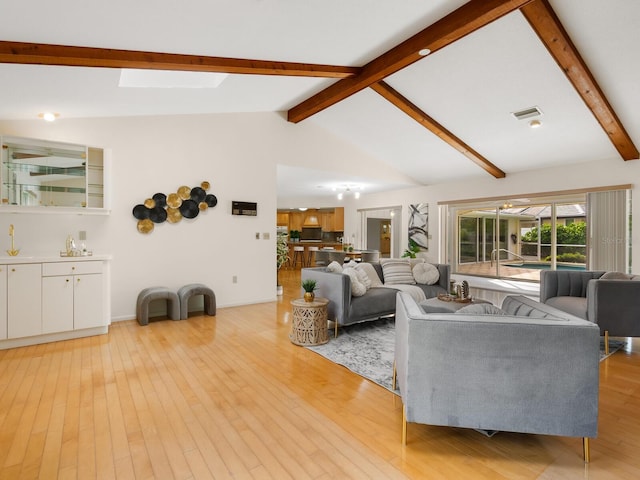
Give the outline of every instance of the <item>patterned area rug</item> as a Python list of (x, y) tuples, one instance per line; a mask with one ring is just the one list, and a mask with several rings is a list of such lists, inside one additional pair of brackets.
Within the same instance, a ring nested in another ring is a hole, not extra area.
[[(330, 341), (326, 344), (307, 348), (323, 356), (333, 362), (344, 366), (355, 373), (391, 391), (395, 342), (394, 319), (382, 319), (374, 321), (360, 323), (340, 328), (338, 337), (334, 339), (330, 331)], [(600, 360), (603, 360), (625, 346), (626, 342), (613, 339), (609, 340), (610, 355), (604, 355), (604, 339), (602, 336), (600, 348)]]

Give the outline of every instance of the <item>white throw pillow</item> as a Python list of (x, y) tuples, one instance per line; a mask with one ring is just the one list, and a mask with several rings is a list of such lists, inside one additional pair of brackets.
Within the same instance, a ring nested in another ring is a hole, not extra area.
[(382, 267), (385, 285), (404, 284), (414, 284), (416, 283), (411, 270), (411, 265), (408, 259), (381, 259), (380, 262)]
[(439, 280), (440, 276), (439, 270), (433, 265), (429, 263), (417, 263), (413, 268), (412, 272), (415, 279), (417, 283), (421, 284), (432, 285), (436, 284)]
[(349, 276), (351, 281), (351, 295), (355, 297), (361, 296), (365, 294), (367, 290), (364, 284), (360, 282), (356, 270), (353, 268), (347, 268), (343, 270), (343, 274)]
[(367, 275), (369, 287), (382, 287), (383, 284), (374, 266), (370, 263), (362, 262), (364, 263), (357, 264), (355, 268), (358, 271), (364, 272)]
[(342, 273), (343, 271), (343, 267), (338, 262), (334, 261), (333, 261), (326, 267), (326, 271), (334, 273)]

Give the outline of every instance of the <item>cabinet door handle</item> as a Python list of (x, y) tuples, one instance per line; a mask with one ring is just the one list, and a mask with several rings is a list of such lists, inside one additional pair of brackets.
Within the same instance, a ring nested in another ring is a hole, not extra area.
[(68, 283), (69, 281), (69, 279), (64, 280)]
[(12, 272), (15, 272), (16, 271), (15, 268), (12, 268)]
[(80, 278), (77, 278), (77, 282), (80, 282)]

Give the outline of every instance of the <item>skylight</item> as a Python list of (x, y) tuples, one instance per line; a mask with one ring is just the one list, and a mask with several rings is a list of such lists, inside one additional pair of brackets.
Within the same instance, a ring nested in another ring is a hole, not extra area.
[(180, 71), (150, 70), (145, 69), (122, 69), (120, 74), (119, 87), (134, 88), (217, 88), (229, 74), (219, 73)]

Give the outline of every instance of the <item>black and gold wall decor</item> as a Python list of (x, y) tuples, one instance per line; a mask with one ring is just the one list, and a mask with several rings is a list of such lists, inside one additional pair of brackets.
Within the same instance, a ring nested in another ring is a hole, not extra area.
[(137, 225), (138, 232), (146, 234), (151, 233), (154, 229), (155, 224), (159, 224), (167, 221), (171, 223), (178, 223), (184, 218), (193, 219), (202, 212), (217, 205), (217, 196), (206, 192), (210, 189), (210, 183), (204, 180), (200, 185), (192, 188), (185, 186), (180, 186), (175, 193), (166, 194), (162, 193), (156, 193), (151, 198), (147, 198), (142, 204), (135, 205), (133, 209), (133, 216), (138, 220)]

